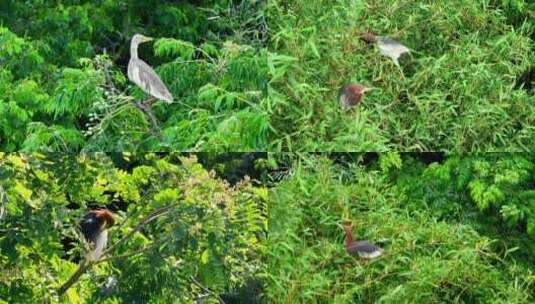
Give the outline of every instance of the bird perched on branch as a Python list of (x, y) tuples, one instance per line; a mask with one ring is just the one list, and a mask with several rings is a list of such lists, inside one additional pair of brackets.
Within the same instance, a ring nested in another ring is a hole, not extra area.
[(373, 90), (372, 89), (359, 84), (353, 83), (346, 85), (340, 89), (339, 96), (339, 103), (343, 110), (347, 110), (354, 106), (358, 105), (364, 93), (368, 91)]
[(135, 34), (132, 39), (130, 49), (131, 57), (128, 66), (128, 78), (138, 86), (146, 93), (157, 99), (162, 100), (168, 103), (173, 103), (173, 97), (163, 82), (153, 69), (146, 63), (138, 57), (138, 44), (145, 42), (152, 41), (153, 38), (144, 36), (140, 34)]
[(96, 209), (88, 212), (83, 218), (80, 224), (80, 229), (84, 237), (87, 244), (87, 252), (85, 257), (79, 265), (77, 270), (58, 290), (58, 295), (63, 295), (91, 266), (99, 262), (103, 254), (107, 244), (108, 237), (108, 233), (107, 229), (114, 224), (114, 218), (113, 213), (105, 209)]
[(85, 215), (80, 224), (81, 231), (88, 244), (89, 249), (86, 257), (88, 261), (98, 261), (101, 257), (106, 247), (108, 236), (107, 228), (111, 227), (114, 223), (114, 219), (113, 215), (109, 210), (103, 209), (99, 209), (95, 210), (92, 210)]
[(345, 244), (345, 248), (348, 253), (353, 255), (356, 254), (361, 257), (365, 259), (372, 259), (380, 256), (383, 252), (382, 248), (366, 240), (356, 241), (353, 240), (352, 230), (352, 226), (351, 221), (347, 220), (343, 222), (343, 227), (345, 234), (345, 238), (344, 242)]

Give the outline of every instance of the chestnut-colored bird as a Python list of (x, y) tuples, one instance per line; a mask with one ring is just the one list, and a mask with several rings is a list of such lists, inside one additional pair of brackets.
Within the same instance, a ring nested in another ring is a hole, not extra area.
[(58, 295), (63, 295), (72, 285), (76, 283), (81, 276), (83, 274), (93, 265), (98, 262), (101, 258), (107, 245), (108, 235), (107, 229), (114, 224), (114, 218), (113, 213), (105, 209), (96, 209), (88, 212), (83, 218), (80, 224), (80, 229), (85, 239), (87, 246), (87, 252), (85, 258), (81, 262), (77, 270), (58, 290)]
[(108, 237), (107, 228), (111, 227), (114, 223), (113, 213), (105, 209), (98, 209), (96, 210), (92, 210), (85, 215), (80, 224), (81, 231), (89, 246), (86, 258), (90, 261), (97, 261), (101, 258), (107, 243)]
[(354, 241), (353, 239), (351, 222), (346, 220), (343, 224), (343, 228), (345, 233), (345, 248), (348, 253), (353, 255), (356, 254), (361, 257), (365, 259), (372, 259), (380, 256), (383, 252), (382, 248), (366, 240), (358, 241)]
[(354, 106), (355, 106), (359, 103), (361, 99), (363, 94), (368, 91), (373, 90), (360, 84), (350, 83), (341, 88), (339, 94), (339, 103), (343, 110), (347, 110)]

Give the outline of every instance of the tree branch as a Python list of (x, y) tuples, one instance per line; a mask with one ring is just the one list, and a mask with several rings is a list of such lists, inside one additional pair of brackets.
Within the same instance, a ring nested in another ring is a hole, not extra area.
[(126, 258), (140, 254), (149, 250), (155, 247), (154, 244), (149, 245), (141, 249), (137, 250), (133, 252), (128, 253), (116, 256), (113, 256), (101, 259), (95, 263), (98, 264), (104, 262), (108, 262), (108, 261)]
[(77, 270), (58, 290), (58, 294), (61, 296), (75, 283), (78, 281), (82, 274), (84, 274), (87, 270), (93, 266), (93, 263), (90, 262), (86, 259), (84, 259), (79, 266)]
[[(107, 258), (101, 259), (97, 261), (88, 261), (86, 257), (80, 264), (76, 272), (58, 289), (58, 293), (61, 297), (68, 289), (78, 281), (81, 276), (93, 266), (100, 263), (105, 262), (116, 259), (125, 258), (139, 254), (150, 249), (154, 247), (154, 244), (139, 250), (125, 254)], [(172, 204), (167, 206), (160, 208), (154, 211), (141, 220), (135, 228), (114, 244), (106, 249), (101, 256), (104, 256), (121, 243), (128, 239), (136, 232), (143, 228), (147, 224), (168, 212), (172, 208), (178, 204)]]
[(169, 210), (177, 205), (178, 204), (172, 204), (158, 209), (154, 211), (141, 220), (135, 228), (128, 233), (122, 238), (114, 244), (110, 246), (104, 251), (103, 256), (110, 252), (121, 243), (125, 241), (129, 238), (136, 232), (140, 230), (147, 224), (169, 211)]
[(193, 283), (204, 291), (208, 293), (219, 300), (221, 304), (226, 304), (222, 298), (214, 292), (200, 284), (193, 276), (190, 276), (191, 280)]
[(109, 89), (111, 90), (112, 94), (116, 95), (119, 94), (119, 90), (116, 88), (114, 83), (109, 72), (109, 63), (107, 60), (103, 67), (104, 68), (104, 72), (105, 80)]
[[(150, 105), (146, 104), (146, 101), (139, 101), (135, 103), (135, 106), (143, 112), (149, 119), (151, 125), (151, 129), (153, 134), (160, 139), (161, 139), (161, 135), (159, 131), (158, 122), (154, 114)], [(150, 102), (151, 99), (146, 100)]]
[[(149, 119), (151, 126), (152, 133), (161, 140), (161, 137), (158, 126), (158, 122), (154, 114), (149, 103), (155, 99), (151, 97), (146, 100), (138, 101), (133, 104), (144, 113)], [(103, 65), (104, 74), (105, 82), (105, 87), (110, 91), (113, 96), (119, 96), (121, 93), (116, 87), (110, 74), (109, 69), (109, 63), (107, 60)]]
[(7, 195), (4, 190), (1, 184), (0, 187), (0, 221), (3, 219), (5, 210), (5, 204), (7, 203), (8, 199)]

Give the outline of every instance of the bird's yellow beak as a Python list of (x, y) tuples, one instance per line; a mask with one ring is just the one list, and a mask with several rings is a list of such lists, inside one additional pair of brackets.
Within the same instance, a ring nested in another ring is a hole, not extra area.
[(375, 88), (364, 87), (362, 91), (362, 93), (364, 93), (372, 90)]
[(154, 40), (154, 38), (145, 36), (144, 35), (143, 42), (146, 42)]

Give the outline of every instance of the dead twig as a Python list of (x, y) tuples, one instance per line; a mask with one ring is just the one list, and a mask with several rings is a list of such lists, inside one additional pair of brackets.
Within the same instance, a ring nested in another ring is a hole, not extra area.
[(8, 199), (7, 194), (4, 190), (1, 184), (0, 187), (0, 221), (3, 219), (5, 211), (5, 206), (7, 203)]
[(226, 304), (222, 298), (214, 292), (209, 289), (201, 284), (192, 276), (190, 277), (191, 281), (197, 286), (203, 290), (203, 291), (208, 293), (214, 297), (218, 299), (221, 304)]
[(178, 204), (172, 204), (158, 209), (154, 211), (141, 220), (135, 228), (114, 244), (110, 246), (104, 251), (103, 256), (110, 252), (121, 243), (125, 241), (129, 238), (136, 232), (140, 230), (147, 224), (169, 211), (169, 210), (177, 205)]

